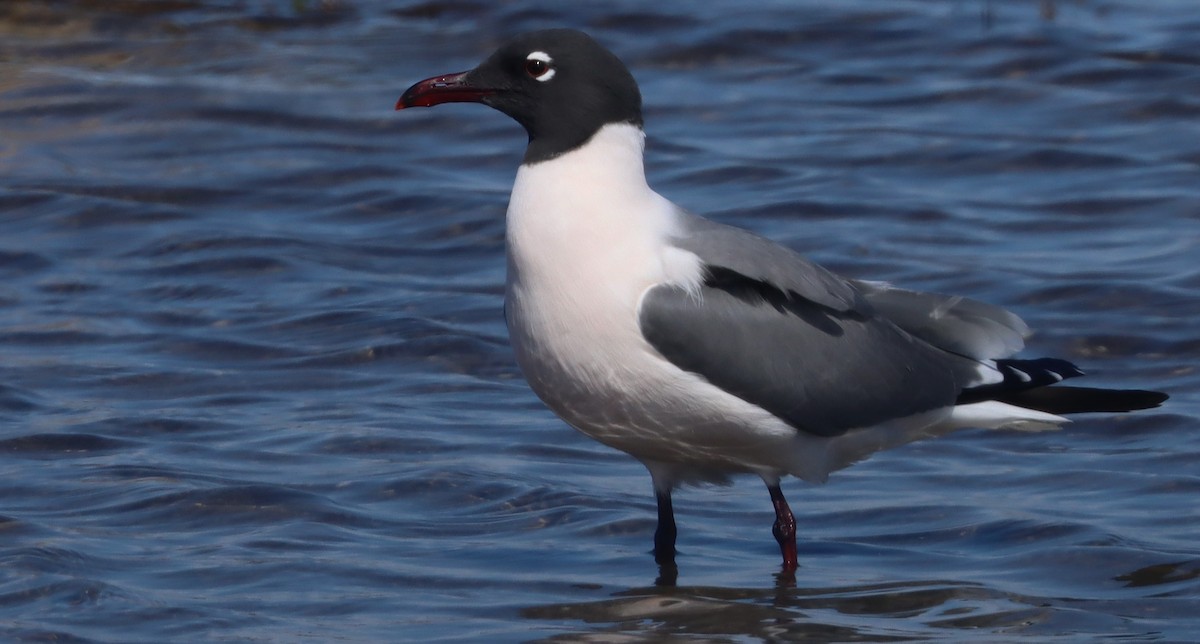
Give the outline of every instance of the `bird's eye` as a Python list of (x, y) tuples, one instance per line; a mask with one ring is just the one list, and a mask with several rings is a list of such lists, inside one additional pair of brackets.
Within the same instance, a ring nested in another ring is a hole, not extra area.
[(528, 74), (533, 77), (536, 78), (544, 74), (549, 69), (549, 65), (544, 61), (535, 59), (525, 61), (525, 69)]
[(532, 78), (541, 82), (549, 81), (554, 75), (555, 71), (552, 65), (552, 61), (548, 54), (540, 51), (536, 51), (529, 54), (526, 59), (524, 65), (525, 72)]

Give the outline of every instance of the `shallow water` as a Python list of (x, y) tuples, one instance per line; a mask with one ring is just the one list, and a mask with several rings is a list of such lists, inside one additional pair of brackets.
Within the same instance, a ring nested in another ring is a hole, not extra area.
[[(1200, 430), (1200, 263), (1200, 13), (1191, 2), (848, 2), (600, 3), (178, 1), (97, 3), (78, 1), (0, 5), (0, 637), (10, 641), (347, 641), (976, 640), (1192, 640), (1200, 629)], [(1058, 433), (965, 432), (878, 455), (816, 487), (786, 483), (800, 526), (800, 569), (793, 585), (779, 579), (770, 503), (759, 482), (677, 493), (680, 546), (678, 586), (661, 585), (649, 551), (655, 512), (648, 477), (638, 463), (574, 433), (540, 405), (515, 369), (502, 320), (503, 212), (524, 136), (506, 117), (472, 104), (393, 114), (395, 97), (418, 78), (471, 67), (508, 34), (557, 24), (586, 28), (629, 62), (646, 96), (649, 173), (657, 189), (689, 209), (769, 235), (846, 274), (985, 299), (1017, 310), (1036, 330), (1026, 355), (1058, 355), (1081, 363), (1096, 386), (1162, 388), (1173, 397), (1160, 411), (1081, 417)]]

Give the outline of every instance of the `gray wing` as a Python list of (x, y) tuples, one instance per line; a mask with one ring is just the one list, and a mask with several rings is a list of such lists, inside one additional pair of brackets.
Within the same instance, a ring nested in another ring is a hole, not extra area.
[(998, 307), (967, 298), (899, 289), (884, 283), (844, 279), (809, 261), (789, 249), (742, 229), (723, 225), (680, 210), (683, 233), (673, 240), (676, 246), (695, 253), (708, 265), (723, 267), (749, 278), (773, 285), (789, 295), (809, 300), (837, 312), (877, 313), (911, 334), (940, 349), (978, 360), (1003, 358), (1014, 354), (1023, 348), (1029, 329), (1018, 316)]
[(1028, 326), (1016, 315), (999, 307), (962, 297), (912, 291), (893, 287), (885, 283), (852, 280), (852, 284), (858, 289), (878, 314), (888, 319), (905, 331), (943, 350), (979, 360), (999, 359), (1013, 355), (1024, 347), (1024, 338), (1030, 334)]
[[(934, 348), (868, 312), (834, 310), (823, 302), (796, 297), (770, 282), (750, 277), (730, 267), (710, 263), (714, 255), (704, 256), (708, 278), (698, 295), (666, 283), (650, 289), (643, 298), (638, 318), (643, 335), (660, 354), (680, 368), (698, 374), (717, 387), (765, 409), (800, 430), (822, 436), (836, 436), (850, 430), (954, 404), (960, 388), (958, 370), (952, 363), (962, 360)], [(830, 279), (824, 275), (810, 278), (791, 275), (791, 283), (815, 284)]]
[(674, 245), (698, 255), (706, 265), (723, 267), (751, 279), (770, 284), (792, 297), (802, 298), (838, 312), (866, 311), (870, 306), (850, 283), (787, 248), (745, 230), (713, 222), (680, 210), (679, 214), (683, 232), (672, 240)]

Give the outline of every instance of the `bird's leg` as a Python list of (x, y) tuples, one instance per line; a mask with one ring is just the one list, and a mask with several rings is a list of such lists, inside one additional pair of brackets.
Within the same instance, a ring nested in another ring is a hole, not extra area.
[(676, 534), (676, 529), (670, 488), (665, 491), (656, 491), (656, 495), (658, 515), (658, 521), (654, 539), (654, 549), (655, 561), (661, 566), (674, 566)]
[(776, 513), (776, 519), (773, 525), (773, 534), (779, 544), (783, 560), (783, 569), (788, 572), (795, 571), (798, 566), (798, 560), (796, 540), (796, 521), (778, 483), (768, 486), (769, 493)]

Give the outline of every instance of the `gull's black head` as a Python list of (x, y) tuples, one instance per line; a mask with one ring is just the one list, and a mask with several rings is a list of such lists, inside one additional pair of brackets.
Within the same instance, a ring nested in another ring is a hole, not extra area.
[(603, 126), (610, 123), (642, 124), (640, 92), (630, 72), (618, 58), (583, 32), (566, 28), (527, 33), (510, 40), (472, 71), (429, 78), (410, 87), (397, 102), (396, 109), (453, 102), (476, 102), (488, 105), (510, 116), (525, 128), (530, 138), (525, 163), (547, 160), (583, 145)]

